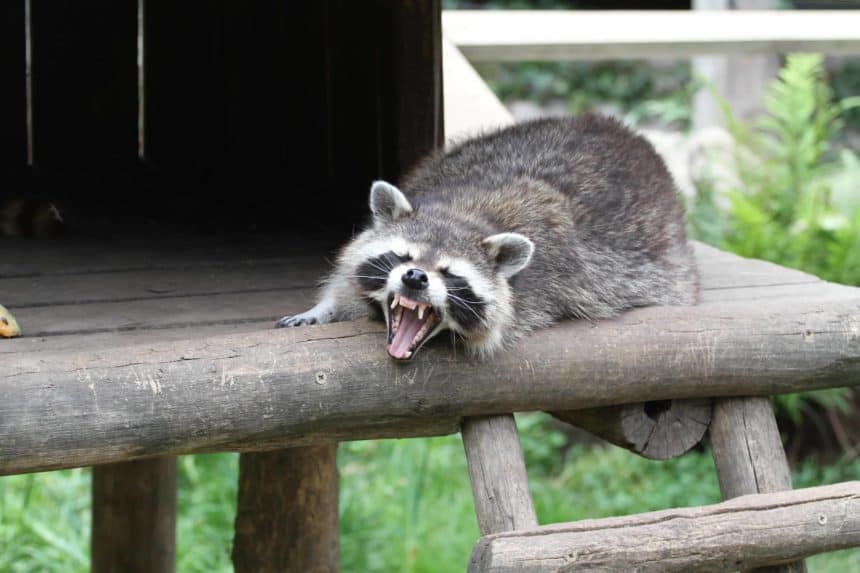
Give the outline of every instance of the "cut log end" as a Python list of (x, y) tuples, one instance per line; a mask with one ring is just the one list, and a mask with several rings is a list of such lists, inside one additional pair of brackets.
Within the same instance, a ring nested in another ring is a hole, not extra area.
[(708, 399), (681, 399), (652, 401), (613, 407), (552, 412), (553, 416), (583, 429), (607, 441), (650, 459), (663, 460), (674, 458), (688, 451), (702, 440), (710, 424), (712, 412), (712, 401)]

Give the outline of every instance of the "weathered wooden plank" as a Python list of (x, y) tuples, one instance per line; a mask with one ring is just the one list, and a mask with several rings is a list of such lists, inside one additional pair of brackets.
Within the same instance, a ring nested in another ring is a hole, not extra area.
[(258, 322), (267, 319), (273, 324), (276, 319), (285, 314), (287, 306), (306, 309), (312, 306), (316, 295), (316, 288), (287, 288), (198, 296), (152, 298), (141, 300), (17, 308), (13, 310), (25, 335), (38, 337), (134, 330), (156, 330), (196, 326), (204, 326), (221, 323)]
[(742, 257), (722, 251), (699, 242), (692, 241), (692, 243), (701, 275), (702, 285), (705, 290), (713, 290), (731, 288), (796, 284), (820, 282), (819, 278), (804, 272), (780, 266), (770, 262)]
[(133, 270), (157, 270), (205, 268), (221, 268), (231, 265), (244, 268), (271, 263), (280, 264), (293, 262), (315, 266), (325, 264), (325, 258), (339, 247), (332, 236), (312, 235), (228, 235), (217, 237), (187, 235), (150, 236), (153, 230), (141, 229), (119, 237), (114, 233), (108, 233), (103, 236), (69, 236), (60, 241), (38, 241), (23, 239), (11, 239), (0, 241), (0, 278), (46, 277), (109, 272), (127, 272)]
[[(786, 491), (792, 488), (790, 471), (770, 401), (766, 396), (745, 398), (723, 398), (715, 401), (713, 425), (710, 432), (713, 455), (723, 499), (731, 499), (742, 495)], [(754, 569), (755, 573), (806, 573), (806, 567), (802, 560), (761, 569)]]
[(855, 288), (825, 285), (821, 297), (780, 301), (638, 309), (599, 324), (571, 321), (524, 338), (515, 348), (485, 363), (451, 351), (444, 339), (430, 345), (409, 363), (394, 363), (384, 350), (384, 326), (364, 321), (173, 342), (152, 342), (115, 351), (19, 356), (0, 372), (0, 474), (109, 462), (162, 454), (285, 447), (367, 436), (426, 435), (453, 430), (461, 417), (529, 410), (568, 410), (658, 400), (719, 396), (764, 395), (827, 387), (860, 385), (860, 295)]
[(833, 53), (860, 53), (860, 40), (855, 32), (860, 26), (860, 10), (820, 11), (746, 11), (742, 13), (728, 11), (707, 13), (684, 11), (461, 11), (443, 12), (443, 31), (470, 61), (518, 61), (668, 58), (675, 59), (711, 54), (780, 53), (806, 51)]
[[(218, 322), (214, 324), (177, 326), (152, 330), (131, 330), (94, 333), (90, 334), (82, 333), (50, 336), (46, 337), (31, 337), (27, 336), (10, 340), (3, 340), (4, 344), (0, 344), (0, 359), (13, 360), (25, 355), (32, 356), (39, 353), (56, 353), (83, 352), (96, 353), (108, 348), (113, 349), (146, 344), (155, 340), (163, 342), (185, 340), (230, 334), (237, 335), (271, 328), (272, 322), (270, 318), (259, 320), (247, 320), (227, 322)], [(304, 310), (301, 303), (291, 303), (287, 298), (283, 313), (288, 314)]]
[(92, 490), (93, 522), (91, 540), (91, 570), (95, 573), (171, 573), (175, 570), (176, 548), (177, 470), (176, 457), (162, 457), (93, 467)]
[(577, 426), (614, 444), (651, 459), (664, 460), (679, 456), (688, 451), (702, 440), (710, 424), (712, 400), (706, 398), (686, 400), (663, 400), (593, 409), (550, 412), (557, 418)]
[(469, 571), (473, 573), (538, 573), (588, 571), (635, 571), (639, 573), (674, 573), (727, 572), (800, 558), (808, 555), (860, 545), (860, 481), (779, 493), (750, 495), (704, 507), (673, 509), (629, 516), (552, 525), (524, 531), (490, 535), (479, 540), (472, 554)]
[[(3, 80), (3, 88), (0, 92), (0, 172), (4, 177), (21, 172), (27, 165), (27, 123), (25, 36), (25, 0), (6, 0), (0, 4), (0, 76)], [(3, 189), (9, 193), (11, 182), (5, 181)]]
[(34, 161), (39, 166), (97, 163), (135, 164), (138, 156), (138, 89), (137, 56), (138, 14), (136, 0), (94, 0), (87, 2), (75, 2), (71, 0), (30, 0), (32, 51), (32, 116)]
[(238, 502), (232, 558), (236, 573), (336, 573), (340, 571), (338, 501), (339, 482), (336, 461), (337, 444), (324, 444), (310, 447), (293, 448), (263, 453), (249, 453), (240, 455), (240, 468)]
[(244, 293), (315, 287), (327, 267), (321, 258), (316, 264), (302, 264), (298, 261), (281, 260), (253, 265), (228, 265), (193, 268), (170, 268), (155, 270), (133, 270), (125, 272), (92, 273), (50, 277), (0, 278), (0, 287), (5, 305), (19, 309), (76, 304), (89, 304), (206, 296), (233, 293)]
[(528, 484), (528, 478), (516, 425), (513, 415), (505, 415), (471, 417), (464, 419), (461, 430), (469, 471), (479, 528), (482, 535), (536, 527), (538, 523)]

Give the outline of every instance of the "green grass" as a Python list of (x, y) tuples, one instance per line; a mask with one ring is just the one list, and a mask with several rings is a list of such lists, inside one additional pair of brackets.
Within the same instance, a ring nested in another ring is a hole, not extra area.
[[(345, 443), (340, 448), (342, 556), (344, 572), (444, 573), (464, 571), (473, 544), (478, 534), (461, 440), (457, 435), (430, 439), (369, 441)], [(710, 454), (697, 451), (668, 462), (651, 462), (617, 448), (562, 448), (563, 436), (547, 424), (544, 416), (531, 415), (518, 418), (535, 501), (541, 523), (630, 514), (664, 508), (701, 505), (720, 500)], [(90, 471), (70, 470), (57, 472), (0, 478), (0, 573), (86, 572), (88, 567)], [(181, 457), (178, 536), (178, 572), (229, 572), (232, 524), (235, 513), (237, 455), (224, 454)], [(860, 478), (860, 460), (827, 467), (806, 463), (795, 472), (795, 486), (804, 487)], [(821, 555), (810, 559), (810, 572), (837, 573), (860, 570), (860, 550)]]

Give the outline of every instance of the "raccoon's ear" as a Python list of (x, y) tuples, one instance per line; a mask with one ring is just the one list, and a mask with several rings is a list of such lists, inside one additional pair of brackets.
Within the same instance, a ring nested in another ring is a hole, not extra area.
[(370, 200), (370, 207), (375, 224), (392, 222), (412, 213), (413, 209), (408, 200), (398, 188), (384, 181), (376, 181), (371, 185)]
[(482, 242), (490, 257), (495, 261), (498, 272), (507, 278), (511, 278), (528, 265), (534, 252), (534, 244), (529, 238), (517, 233), (501, 233), (485, 238)]

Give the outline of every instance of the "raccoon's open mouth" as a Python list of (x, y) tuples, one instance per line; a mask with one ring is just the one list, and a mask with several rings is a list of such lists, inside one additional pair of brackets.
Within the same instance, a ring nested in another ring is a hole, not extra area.
[(387, 350), (392, 357), (399, 360), (410, 359), (418, 349), (438, 331), (437, 327), (441, 322), (439, 314), (433, 306), (410, 299), (399, 294), (394, 294), (389, 300), (388, 341)]

